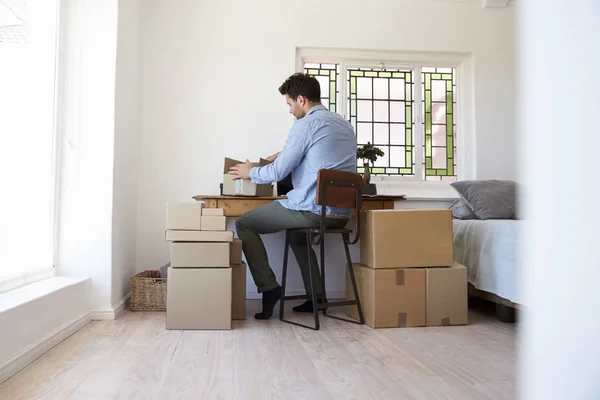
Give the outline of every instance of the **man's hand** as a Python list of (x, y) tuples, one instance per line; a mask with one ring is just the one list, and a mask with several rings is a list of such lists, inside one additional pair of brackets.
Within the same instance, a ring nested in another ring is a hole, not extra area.
[(278, 152), (270, 156), (266, 157), (266, 160), (270, 161), (271, 162), (272, 162), (277, 158), (280, 153), (281, 152)]
[(251, 162), (247, 160), (245, 163), (238, 164), (230, 168), (229, 174), (234, 175), (234, 180), (243, 179), (248, 179), (250, 178), (249, 173), (250, 175), (250, 171), (253, 166)]

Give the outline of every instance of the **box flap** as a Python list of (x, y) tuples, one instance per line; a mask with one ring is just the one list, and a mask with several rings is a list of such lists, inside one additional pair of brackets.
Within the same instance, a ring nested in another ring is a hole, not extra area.
[(238, 164), (242, 163), (242, 161), (237, 160), (229, 158), (225, 158), (224, 161), (224, 172), (222, 173), (227, 174), (230, 170), (230, 168)]

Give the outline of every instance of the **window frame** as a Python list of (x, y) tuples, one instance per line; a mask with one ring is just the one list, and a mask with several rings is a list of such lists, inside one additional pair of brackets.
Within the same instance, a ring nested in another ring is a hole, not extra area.
[(372, 181), (393, 183), (410, 182), (431, 185), (449, 184), (449, 181), (428, 181), (423, 179), (423, 164), (422, 151), (424, 139), (421, 114), (422, 110), (422, 97), (421, 88), (423, 67), (454, 68), (456, 72), (456, 104), (457, 110), (456, 123), (459, 128), (459, 133), (456, 138), (456, 153), (457, 181), (475, 178), (475, 151), (474, 122), (472, 62), (470, 54), (450, 53), (437, 52), (433, 53), (419, 52), (379, 51), (298, 47), (296, 51), (296, 57), (297, 71), (304, 71), (304, 63), (339, 64), (340, 83), (339, 88), (339, 103), (335, 111), (347, 119), (347, 74), (348, 68), (381, 68), (410, 69), (414, 71), (414, 85), (415, 89), (413, 93), (414, 109), (414, 123), (413, 127), (414, 143), (413, 155), (415, 164), (414, 175), (410, 176), (394, 176), (379, 174), (372, 174)]

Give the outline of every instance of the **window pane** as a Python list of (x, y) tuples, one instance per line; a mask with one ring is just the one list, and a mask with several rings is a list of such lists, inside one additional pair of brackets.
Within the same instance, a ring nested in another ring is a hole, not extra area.
[(390, 121), (393, 122), (401, 122), (401, 123), (405, 122), (405, 103), (403, 102), (392, 101), (391, 103), (390, 101)]
[(388, 86), (389, 79), (375, 78), (373, 80), (373, 94), (375, 99), (388, 99), (389, 97)]
[(405, 125), (403, 124), (390, 124), (390, 144), (397, 145), (404, 145), (406, 141), (405, 140)]
[(389, 102), (387, 101), (374, 101), (374, 121), (377, 122), (388, 122), (389, 120), (389, 113), (388, 106)]
[(373, 143), (373, 137), (372, 135), (373, 131), (372, 124), (370, 123), (358, 123), (357, 126), (356, 130), (357, 138), (357, 142), (359, 145), (363, 145), (368, 143), (369, 142)]
[(455, 155), (456, 127), (456, 120), (455, 116), (456, 110), (455, 96), (456, 88), (454, 81), (455, 70), (451, 68), (431, 68), (422, 68), (423, 111), (423, 121), (422, 125), (423, 135), (423, 167), (425, 180), (441, 180), (446, 177), (456, 178), (456, 159)]
[(390, 160), (392, 164), (397, 166), (400, 167), (405, 167), (405, 149), (406, 148), (402, 147), (395, 146), (390, 148)]
[(374, 164), (375, 167), (384, 167), (388, 165), (389, 153), (389, 147), (385, 146), (376, 146), (381, 149), (385, 154), (383, 157), (378, 158), (378, 159)]
[(362, 99), (369, 99), (373, 98), (372, 95), (372, 79), (370, 78), (357, 78), (357, 98)]
[(364, 122), (367, 121), (372, 121), (373, 101), (368, 101), (360, 100), (358, 101), (357, 102), (357, 113), (358, 121)]
[(0, 178), (3, 188), (0, 198), (0, 209), (4, 211), (0, 231), (0, 281), (37, 270), (53, 267), (54, 253), (53, 247), (54, 161), (54, 143), (55, 76), (58, 0), (53, 0), (39, 1), (25, 1), (8, 3), (0, 0), (0, 103), (2, 143), (0, 147)]
[(375, 124), (374, 125), (374, 139), (373, 144), (376, 145), (384, 145), (388, 144), (389, 138), (389, 125), (387, 124), (381, 124), (377, 123)]
[(390, 82), (390, 99), (395, 100), (404, 100), (405, 98), (405, 81), (402, 79), (392, 79), (388, 82)]

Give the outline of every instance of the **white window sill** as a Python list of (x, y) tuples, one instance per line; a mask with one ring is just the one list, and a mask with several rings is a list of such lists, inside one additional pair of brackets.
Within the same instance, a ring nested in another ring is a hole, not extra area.
[(15, 276), (0, 280), (0, 295), (17, 289), (36, 282), (51, 278), (55, 276), (55, 268), (51, 267), (25, 273)]
[(404, 195), (407, 200), (432, 201), (453, 201), (460, 198), (455, 189), (446, 182), (433, 182), (411, 181), (402, 181), (373, 176), (370, 182), (376, 184), (378, 194), (393, 195)]
[(59, 291), (64, 288), (89, 280), (85, 278), (58, 277), (54, 277), (33, 283), (0, 295), (0, 313), (10, 310), (33, 301), (44, 297)]

